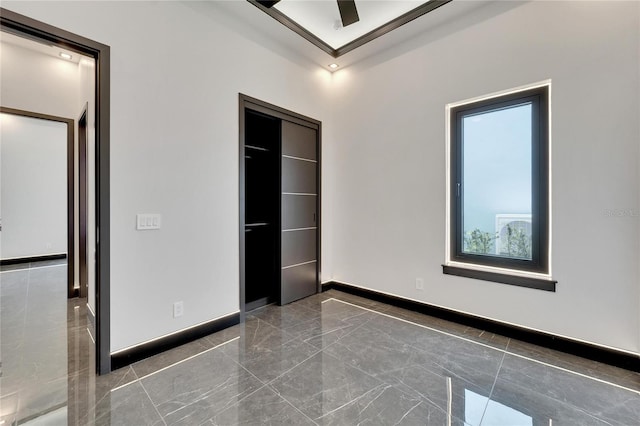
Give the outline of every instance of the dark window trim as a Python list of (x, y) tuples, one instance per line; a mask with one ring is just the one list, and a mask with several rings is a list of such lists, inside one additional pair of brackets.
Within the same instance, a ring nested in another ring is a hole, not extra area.
[(448, 3), (453, 0), (433, 0), (423, 4), (391, 21), (336, 49), (335, 49), (313, 34), (289, 17), (273, 7), (265, 7), (256, 0), (247, 0), (247, 1), (302, 37), (333, 57), (337, 58), (399, 27)]
[(96, 258), (96, 367), (98, 374), (108, 374), (111, 370), (110, 337), (110, 47), (81, 36), (0, 7), (0, 30), (40, 42), (48, 42), (95, 58), (96, 63), (95, 80), (95, 103), (96, 183), (96, 225), (97, 231)]
[(442, 265), (444, 274), (500, 283), (541, 290), (555, 292), (557, 281), (531, 277), (527, 277), (518, 275), (512, 275), (460, 267), (448, 265)]
[[(450, 230), (450, 261), (460, 264), (467, 264), (541, 274), (549, 274), (549, 163), (549, 96), (550, 84), (546, 83), (539, 86), (454, 106), (449, 110), (450, 128)], [(463, 225), (462, 220), (464, 185), (463, 178), (462, 117), (517, 105), (526, 102), (532, 102), (532, 260), (488, 256), (463, 252)], [(499, 273), (474, 269), (466, 269), (461, 265), (451, 265), (447, 264), (442, 273), (551, 291), (555, 291), (555, 282), (533, 277), (524, 278), (520, 275), (509, 275), (507, 271)], [(553, 282), (552, 286), (546, 284)]]

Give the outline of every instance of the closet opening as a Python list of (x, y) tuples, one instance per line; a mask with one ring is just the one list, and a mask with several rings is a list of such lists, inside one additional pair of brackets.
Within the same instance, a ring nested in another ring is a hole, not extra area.
[(273, 303), (283, 305), (319, 292), (320, 214), (320, 140), (321, 122), (241, 94), (239, 98), (240, 148), (239, 186), (240, 190), (240, 308), (242, 321), (246, 312)]
[(280, 160), (280, 120), (252, 110), (245, 110), (245, 142), (244, 147), (245, 181), (245, 260), (247, 267), (245, 271), (245, 309), (249, 311), (268, 304), (278, 302), (278, 295), (280, 276), (279, 258), (280, 236)]

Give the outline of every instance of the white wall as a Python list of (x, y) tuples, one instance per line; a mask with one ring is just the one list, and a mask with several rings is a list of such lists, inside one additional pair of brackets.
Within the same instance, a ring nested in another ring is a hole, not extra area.
[[(639, 228), (638, 216), (608, 217), (607, 210), (639, 208), (639, 141), (638, 4), (602, 2), (497, 2), (332, 76), (280, 50), (276, 54), (233, 29), (242, 27), (215, 11), (215, 5), (195, 3), (4, 2), (2, 6), (111, 46), (111, 237), (112, 347), (114, 351), (238, 310), (238, 91), (323, 121), (323, 183), (322, 281), (333, 279), (508, 322), (636, 352), (640, 351)], [(444, 104), (548, 78), (553, 79), (553, 277), (559, 281), (557, 293), (552, 293), (443, 275), (445, 206)], [(134, 228), (135, 213), (162, 213), (162, 230), (138, 232)], [(185, 317), (171, 319), (172, 302), (184, 300)], [(414, 289), (415, 277), (425, 278), (425, 291)]]
[[(89, 175), (93, 180), (94, 111), (94, 76), (94, 60), (82, 57), (78, 63), (67, 61), (56, 56), (51, 56), (42, 52), (9, 43), (3, 42), (0, 58), (0, 102), (2, 106), (73, 119), (75, 123), (74, 166), (78, 171), (77, 133), (77, 121), (85, 103), (89, 104)], [(94, 216), (94, 187), (92, 179), (89, 187), (89, 247), (95, 247)], [(89, 256), (90, 295), (87, 302), (94, 308), (95, 265), (91, 256)], [(77, 207), (78, 177), (76, 172), (74, 185), (75, 201), (75, 252), (77, 257), (78, 249), (78, 211)], [(75, 261), (74, 280), (76, 288), (79, 284), (79, 262)], [(63, 252), (67, 252), (66, 243), (66, 223), (64, 224), (64, 248)], [(63, 196), (66, 201), (66, 189)]]
[(65, 253), (67, 252), (67, 169), (66, 165), (67, 147), (67, 124), (63, 123), (3, 113), (1, 117), (0, 131), (1, 183), (0, 193), (2, 225), (0, 248), (0, 258), (5, 259), (20, 258)]
[(79, 112), (77, 101), (79, 95), (78, 76), (78, 64), (6, 43), (2, 43), (2, 48), (0, 56), (0, 102), (2, 106), (45, 114), (75, 119)]
[[(635, 352), (640, 351), (639, 262), (639, 139), (639, 3), (635, 2), (497, 2), (463, 19), (433, 30), (419, 39), (335, 74), (334, 160), (335, 183), (333, 252), (333, 279), (490, 318)], [(542, 80), (552, 78), (553, 232), (552, 276), (559, 282), (555, 293), (443, 275), (445, 235), (445, 104)], [(415, 290), (415, 277), (425, 278), (425, 291)], [(610, 210), (636, 213), (617, 217), (608, 216)]]
[[(3, 42), (1, 46), (0, 63), (0, 105), (7, 107), (67, 118), (73, 118), (77, 112), (76, 104), (79, 91), (77, 80), (78, 66), (74, 63)], [(66, 134), (62, 147), (63, 156), (56, 155), (49, 158), (51, 162), (44, 162), (48, 158), (42, 156), (45, 152), (31, 152), (32, 158), (39, 157), (43, 165), (37, 170), (19, 171), (27, 176), (31, 171), (33, 179), (43, 179), (46, 185), (47, 173), (63, 171), (63, 187), (54, 193), (43, 190), (38, 191), (34, 185), (30, 196), (33, 203), (48, 200), (52, 202), (51, 208), (54, 214), (50, 215), (46, 211), (25, 216), (26, 212), (16, 210), (15, 219), (24, 224), (35, 215), (43, 215), (39, 222), (44, 224), (43, 229), (50, 229), (42, 233), (31, 226), (24, 225), (31, 230), (29, 239), (24, 232), (12, 239), (10, 225), (6, 222), (2, 238), (2, 258), (63, 253), (67, 253), (66, 220)], [(3, 182), (3, 191), (9, 191), (21, 182), (12, 180), (11, 182)], [(29, 208), (25, 203), (16, 204), (4, 205), (4, 210), (14, 208)], [(10, 166), (11, 159), (4, 159), (3, 169)], [(11, 194), (3, 194), (3, 199)], [(37, 149), (31, 144), (26, 146)], [(60, 212), (60, 204), (64, 210)], [(60, 215), (65, 218), (60, 221)]]
[[(175, 331), (235, 312), (239, 310), (238, 201), (238, 92), (244, 93), (320, 120), (325, 121), (325, 93), (330, 81), (328, 73), (276, 55), (232, 30), (233, 26), (215, 13), (202, 13), (201, 9), (215, 6), (168, 2), (3, 2), (3, 7), (65, 29), (111, 46), (111, 349), (115, 351)], [(135, 213), (162, 213), (162, 229), (155, 231), (135, 231)], [(172, 303), (184, 300), (184, 317), (172, 319)]]

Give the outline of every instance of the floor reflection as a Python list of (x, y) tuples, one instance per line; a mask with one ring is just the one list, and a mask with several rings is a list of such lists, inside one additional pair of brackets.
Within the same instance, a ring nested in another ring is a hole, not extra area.
[[(84, 300), (65, 298), (64, 268), (45, 268), (1, 273), (2, 363), (0, 425), (212, 425), (256, 424), (332, 425), (371, 424), (489, 426), (638, 425), (640, 417), (640, 374), (519, 342), (510, 339), (331, 290), (283, 307), (268, 306), (249, 313), (245, 322), (100, 377), (94, 375), (95, 353)], [(60, 296), (54, 291), (46, 296), (47, 282), (61, 282)]]
[(83, 373), (88, 376), (93, 370), (92, 354), (94, 346), (87, 328), (87, 316), (86, 299), (67, 299), (66, 278), (67, 265), (64, 260), (5, 266), (0, 274), (0, 356), (2, 368), (0, 379), (0, 425), (24, 424), (37, 425), (80, 424), (71, 422), (77, 403), (87, 396), (75, 393), (71, 378)]
[[(488, 426), (501, 426), (505, 425), (518, 426), (534, 426), (533, 418), (513, 408), (495, 401), (491, 400), (487, 397), (478, 394), (469, 390), (465, 390), (464, 409), (465, 417), (465, 421), (471, 424), (478, 424), (477, 419), (482, 419), (482, 424)], [(548, 419), (540, 419), (534, 424), (549, 424)]]

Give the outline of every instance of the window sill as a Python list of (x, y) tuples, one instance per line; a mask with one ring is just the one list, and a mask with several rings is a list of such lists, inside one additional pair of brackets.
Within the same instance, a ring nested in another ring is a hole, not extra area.
[(504, 274), (454, 266), (442, 265), (444, 274), (452, 275), (469, 278), (506, 284), (554, 292), (556, 291), (556, 287), (557, 281), (538, 278)]

